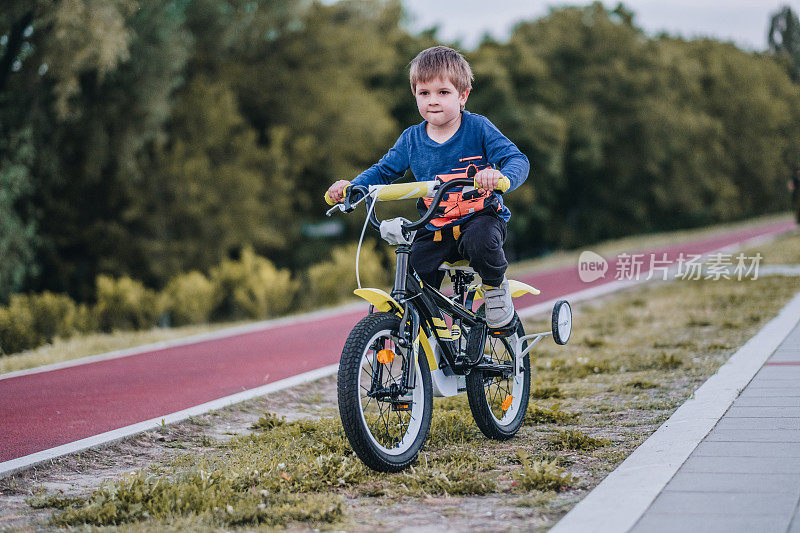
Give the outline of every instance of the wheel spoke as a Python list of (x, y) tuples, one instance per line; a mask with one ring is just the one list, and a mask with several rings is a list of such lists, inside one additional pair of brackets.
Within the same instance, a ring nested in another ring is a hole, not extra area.
[[(517, 361), (516, 354), (517, 341), (520, 336), (525, 334), (521, 324), (515, 333), (507, 337), (496, 337), (488, 336), (484, 339), (479, 339), (474, 336), (468, 340), (468, 345), (474, 347), (479, 343), (484, 346), (482, 356), (488, 368), (474, 370), (467, 377), (467, 391), (473, 416), (484, 435), (490, 438), (504, 440), (514, 435), (522, 425), (524, 418), (524, 412), (527, 408), (530, 383), (530, 369), (527, 356)], [(483, 317), (483, 306), (476, 313)], [(522, 349), (527, 346), (523, 342)]]
[[(399, 389), (403, 377), (402, 366), (405, 356), (402, 352), (398, 351), (396, 343), (392, 337), (383, 337), (375, 340), (363, 356), (365, 361), (361, 369), (363, 380), (359, 382), (360, 389), (367, 393), (361, 395), (362, 410), (368, 419), (368, 428), (373, 437), (384, 447), (391, 449), (399, 445), (415, 418), (411, 416), (411, 412), (395, 411), (393, 405), (394, 398), (377, 399), (369, 396), (373, 382), (381, 391), (394, 386)], [(385, 364), (374, 363), (376, 351), (383, 348), (394, 350), (397, 356), (390, 362)], [(377, 374), (378, 378), (373, 378)], [(374, 380), (379, 379), (379, 383)]]

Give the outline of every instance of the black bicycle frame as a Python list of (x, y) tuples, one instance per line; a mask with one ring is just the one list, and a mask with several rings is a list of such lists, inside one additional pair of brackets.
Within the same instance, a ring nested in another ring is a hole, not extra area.
[[(463, 293), (461, 302), (454, 302), (436, 289), (425, 285), (409, 268), (410, 245), (399, 245), (396, 250), (397, 260), (394, 287), (391, 294), (394, 299), (403, 306), (403, 314), (401, 340), (418, 349), (415, 343), (419, 327), (424, 327), (428, 336), (433, 335), (440, 345), (446, 362), (454, 371), (458, 370), (456, 363), (457, 349), (451, 339), (441, 337), (433, 319), (443, 320), (442, 311), (450, 315), (453, 319), (472, 328), (477, 327), (481, 328), (483, 336), (487, 334), (487, 326), (484, 318), (478, 316), (464, 306)], [(421, 229), (436, 216), (436, 209), (440, 201), (449, 190), (455, 187), (474, 185), (475, 168), (472, 166), (472, 173), (468, 172), (468, 178), (458, 178), (442, 183), (434, 195), (426, 213), (416, 222), (403, 225), (403, 229), (409, 232)], [(366, 204), (370, 224), (376, 229), (380, 229), (380, 222), (371, 206), (373, 201), (368, 194), (369, 188), (359, 185), (352, 185), (345, 196), (343, 212), (351, 212), (363, 198)], [(413, 385), (413, 372), (404, 367), (404, 386)], [(406, 328), (410, 328), (407, 337)]]
[[(485, 335), (487, 326), (484, 318), (477, 315), (460, 303), (446, 296), (436, 289), (423, 283), (413, 271), (409, 268), (408, 261), (411, 249), (410, 245), (401, 245), (396, 248), (397, 264), (394, 287), (391, 296), (403, 306), (406, 320), (418, 315), (415, 325), (412, 321), (411, 337), (410, 341), (416, 338), (416, 327), (424, 327), (427, 335), (435, 337), (442, 350), (442, 354), (449, 367), (455, 370), (458, 349), (452, 339), (442, 337), (434, 322), (434, 318), (444, 320), (443, 312), (450, 315), (453, 319), (470, 328), (478, 327), (482, 329)], [(458, 294), (463, 303), (464, 294)]]

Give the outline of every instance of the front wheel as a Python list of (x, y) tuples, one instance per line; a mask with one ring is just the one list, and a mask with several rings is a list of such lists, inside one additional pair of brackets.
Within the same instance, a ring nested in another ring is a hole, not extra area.
[[(379, 312), (366, 316), (352, 330), (343, 348), (338, 375), (338, 404), (344, 431), (354, 451), (367, 466), (377, 471), (396, 472), (408, 467), (416, 458), (427, 437), (430, 428), (433, 406), (431, 377), (426, 357), (421, 353), (416, 365), (411, 357), (412, 349), (398, 346), (400, 318), (390, 313)], [(414, 388), (403, 391), (403, 364), (410, 364), (415, 371)]]
[[(482, 363), (468, 374), (466, 378), (467, 395), (474, 420), (484, 435), (492, 439), (503, 440), (513, 437), (523, 425), (529, 401), (531, 370), (529, 356), (517, 357), (516, 348), (518, 339), (525, 335), (521, 321), (514, 334), (507, 337), (499, 337), (487, 336), (484, 347)], [(527, 347), (527, 342), (523, 342), (520, 352)]]

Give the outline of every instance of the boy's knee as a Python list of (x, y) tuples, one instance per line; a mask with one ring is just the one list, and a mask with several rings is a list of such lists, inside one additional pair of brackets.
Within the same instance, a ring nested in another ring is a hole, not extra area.
[(465, 255), (470, 258), (476, 258), (496, 254), (502, 251), (503, 242), (500, 236), (493, 232), (489, 234), (479, 234), (471, 238), (465, 239), (462, 245), (462, 249)]

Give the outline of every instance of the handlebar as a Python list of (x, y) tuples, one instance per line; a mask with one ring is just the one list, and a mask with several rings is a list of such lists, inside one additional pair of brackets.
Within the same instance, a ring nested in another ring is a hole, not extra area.
[[(477, 186), (473, 178), (458, 178), (439, 184), (439, 182), (419, 182), (422, 183), (431, 183), (438, 186), (426, 213), (417, 221), (412, 223), (403, 225), (403, 229), (407, 231), (414, 231), (422, 228), (430, 222), (436, 216), (435, 212), (443, 196), (450, 190), (456, 187), (463, 186)], [(498, 184), (495, 190), (502, 192), (507, 191), (510, 187), (510, 181), (507, 177), (503, 177)], [(378, 199), (395, 199), (395, 190), (381, 191), (378, 194)], [(402, 198), (412, 198), (426, 196), (428, 195), (412, 196), (409, 195)], [(397, 189), (397, 193), (402, 192)]]
[[(373, 201), (385, 201), (429, 197), (433, 196), (431, 203), (426, 213), (418, 221), (403, 225), (403, 230), (412, 231), (422, 228), (435, 217), (435, 211), (444, 195), (451, 189), (461, 186), (472, 186), (479, 188), (473, 177), (466, 178), (457, 178), (446, 182), (442, 182), (437, 180), (385, 185), (375, 185), (368, 187), (357, 185), (349, 185), (343, 190), (344, 201), (338, 204), (332, 201), (328, 193), (325, 193), (325, 201), (334, 207), (327, 212), (328, 216), (337, 209), (346, 212), (352, 211), (364, 199), (370, 216), (370, 223), (376, 228), (380, 228), (380, 223), (371, 208)], [(511, 184), (509, 179), (503, 175), (494, 190), (502, 193), (507, 191)]]

